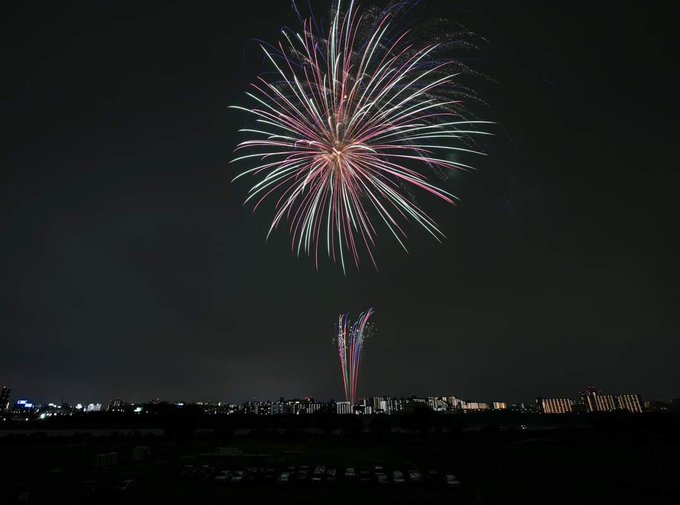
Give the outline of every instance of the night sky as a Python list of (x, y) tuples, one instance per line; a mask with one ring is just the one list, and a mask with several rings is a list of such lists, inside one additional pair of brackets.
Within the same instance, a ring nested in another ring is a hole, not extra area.
[[(285, 229), (265, 243), (269, 215), (241, 205), (250, 181), (229, 183), (237, 168), (228, 164), (246, 119), (228, 105), (246, 105), (246, 84), (267, 69), (254, 39), (277, 41), (281, 26), (297, 26), (289, 1), (230, 2), (16, 2), (2, 16), (3, 77), (0, 110), (5, 128), (0, 148), (0, 382), (37, 401), (107, 401), (112, 398), (235, 401), (310, 396), (326, 400), (343, 396), (339, 368), (332, 340), (337, 314), (375, 307), (377, 332), (367, 344), (359, 393), (367, 395), (456, 395), (469, 400), (532, 400), (536, 395), (568, 397), (591, 383), (610, 393), (639, 392), (647, 399), (680, 397), (678, 298), (678, 89), (677, 13), (664, 2), (435, 2), (431, 12), (456, 20), (487, 40), (466, 62), (489, 77), (476, 83), (487, 105), (477, 104), (476, 114), (498, 122), (483, 159), (469, 159), (480, 171), (455, 177), (451, 187), (463, 200), (457, 209), (421, 196), (449, 238), (441, 245), (411, 227), (408, 256), (388, 240), (378, 246), (379, 273), (368, 264), (344, 277), (339, 266), (325, 261), (317, 273), (311, 259), (292, 255)], [(313, 2), (315, 12), (326, 14), (327, 1)]]

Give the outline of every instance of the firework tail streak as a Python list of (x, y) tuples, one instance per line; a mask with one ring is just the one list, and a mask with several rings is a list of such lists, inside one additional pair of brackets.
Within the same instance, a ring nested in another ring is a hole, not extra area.
[(353, 406), (356, 405), (357, 390), (362, 352), (365, 339), (369, 337), (372, 330), (370, 320), (374, 313), (374, 309), (370, 308), (366, 311), (361, 313), (357, 320), (352, 325), (348, 314), (339, 315), (337, 331), (337, 342), (346, 400)]

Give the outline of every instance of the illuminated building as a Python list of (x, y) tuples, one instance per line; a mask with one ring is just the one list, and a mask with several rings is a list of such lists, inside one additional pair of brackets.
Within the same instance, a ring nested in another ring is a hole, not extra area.
[(634, 394), (624, 394), (616, 396), (616, 401), (617, 405), (620, 410), (626, 410), (630, 412), (639, 413), (643, 412), (642, 405), (640, 395)]
[(427, 402), (428, 406), (435, 412), (439, 412), (448, 411), (449, 405), (445, 397), (428, 397)]
[(16, 414), (23, 415), (30, 414), (35, 410), (36, 406), (29, 400), (22, 399), (16, 401), (11, 411)]
[(281, 415), (285, 413), (285, 404), (283, 400), (278, 401), (272, 402), (271, 407), (271, 414), (274, 415)]
[(315, 402), (307, 402), (306, 404), (305, 413), (311, 414), (312, 413), (318, 412), (324, 409), (324, 407), (325, 407), (323, 403)]
[(110, 402), (107, 409), (108, 412), (128, 413), (133, 411), (133, 405), (129, 403), (118, 398)]
[(354, 411), (359, 414), (371, 415), (373, 413), (373, 409), (372, 402), (365, 398), (360, 400), (359, 404), (355, 406)]
[(493, 404), (493, 409), (496, 410), (503, 410), (507, 409), (507, 405), (506, 402), (498, 402), (494, 401)]
[(381, 413), (390, 414), (392, 409), (391, 408), (391, 403), (388, 398), (384, 397), (375, 397), (371, 400), (373, 400), (373, 411), (376, 413)]
[(591, 412), (611, 412), (617, 409), (616, 401), (613, 395), (603, 395), (593, 387), (589, 387), (585, 392), (581, 393), (581, 401), (585, 407), (586, 411)]
[(449, 410), (460, 410), (461, 406), (462, 400), (461, 400), (454, 396), (448, 396), (446, 399), (447, 402), (449, 407)]
[(569, 399), (542, 399), (536, 400), (539, 404), (541, 411), (546, 414), (564, 414), (572, 412), (572, 401)]
[(349, 401), (342, 401), (336, 403), (336, 413), (344, 415), (345, 414), (352, 414), (353, 412), (351, 404)]
[(5, 386), (0, 390), (0, 411), (3, 411), (8, 409), (11, 395), (11, 389)]

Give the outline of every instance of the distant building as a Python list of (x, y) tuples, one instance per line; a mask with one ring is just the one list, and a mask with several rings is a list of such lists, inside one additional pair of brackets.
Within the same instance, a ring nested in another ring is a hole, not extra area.
[(319, 402), (315, 402), (311, 401), (313, 402), (307, 402), (305, 405), (304, 412), (310, 414), (317, 412), (319, 412), (325, 409), (325, 405)]
[(281, 415), (285, 413), (285, 404), (283, 400), (279, 400), (281, 401), (276, 401), (271, 403), (270, 411), (272, 415)]
[(128, 413), (134, 411), (134, 406), (131, 404), (118, 398), (109, 403), (107, 410), (109, 412), (124, 413)]
[(428, 406), (435, 412), (443, 412), (448, 410), (449, 406), (448, 402), (447, 402), (445, 397), (428, 397), (427, 402)]
[(640, 395), (634, 394), (624, 394), (616, 396), (616, 403), (619, 410), (624, 410), (635, 413), (640, 413), (643, 411), (642, 407), (642, 403)]
[(386, 397), (375, 397), (371, 400), (373, 400), (373, 412), (378, 413), (391, 414), (392, 411), (390, 399)]
[(336, 405), (336, 413), (339, 414), (343, 415), (348, 414), (352, 414), (353, 412), (352, 406), (350, 402), (346, 401), (341, 401), (343, 402), (337, 402)]
[(11, 394), (11, 390), (8, 386), (3, 386), (0, 390), (0, 411), (8, 410), (10, 401)]
[(390, 414), (396, 414), (404, 411), (406, 404), (406, 400), (402, 398), (392, 398), (389, 400), (390, 410)]
[(673, 405), (671, 402), (663, 401), (644, 401), (644, 410), (650, 412), (668, 412), (673, 410)]
[(542, 413), (549, 414), (564, 414), (572, 412), (572, 400), (568, 399), (543, 399), (539, 398), (537, 402)]
[(11, 411), (15, 414), (24, 415), (32, 413), (36, 409), (36, 405), (29, 400), (23, 399), (19, 399), (21, 400), (17, 400), (11, 408)]
[(95, 404), (91, 403), (85, 408), (86, 412), (97, 412), (101, 411), (101, 404)]
[(449, 410), (455, 410), (453, 411), (461, 410), (461, 408), (462, 400), (461, 400), (454, 396), (449, 396), (445, 398), (447, 402), (449, 407)]
[(504, 402), (498, 402), (494, 401), (493, 404), (493, 409), (496, 410), (503, 410), (507, 409), (507, 404)]
[(611, 395), (604, 395), (592, 387), (581, 394), (581, 400), (587, 412), (612, 412), (616, 410), (625, 410), (630, 412), (639, 413), (643, 412), (643, 404), (639, 395), (635, 394)]
[(587, 390), (581, 393), (581, 401), (587, 412), (611, 412), (617, 409), (615, 398), (611, 395), (603, 395), (593, 387), (589, 387)]
[(373, 412), (372, 400), (370, 400), (367, 398), (362, 398), (359, 403), (353, 406), (353, 412), (356, 414), (360, 414), (371, 415)]

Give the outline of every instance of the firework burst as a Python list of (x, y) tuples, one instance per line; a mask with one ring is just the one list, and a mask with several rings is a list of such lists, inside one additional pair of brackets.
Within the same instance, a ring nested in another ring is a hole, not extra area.
[(294, 253), (313, 255), (318, 269), (321, 248), (345, 270), (349, 257), (358, 269), (363, 250), (377, 268), (373, 250), (379, 229), (388, 230), (406, 250), (404, 223), (411, 220), (439, 241), (445, 236), (437, 225), (411, 196), (410, 187), (417, 188), (453, 205), (457, 197), (431, 182), (432, 176), (447, 171), (471, 168), (446, 157), (452, 151), (474, 152), (467, 141), (479, 122), (463, 118), (458, 77), (462, 67), (452, 60), (436, 56), (441, 45), (436, 43), (418, 47), (409, 30), (401, 31), (397, 21), (398, 7), (390, 7), (377, 16), (361, 15), (352, 0), (344, 12), (339, 1), (332, 7), (329, 27), (321, 30), (313, 18), (304, 19), (302, 33), (283, 31), (285, 40), (276, 47), (261, 46), (277, 77), (267, 79), (261, 76), (247, 95), (254, 101), (253, 107), (233, 107), (248, 112), (257, 126), (240, 130), (250, 137), (239, 144), (236, 151), (248, 151), (232, 161), (257, 160), (255, 166), (240, 173), (235, 179), (247, 174), (259, 177), (245, 201), (255, 201), (255, 210), (266, 200), (274, 201), (274, 214), (267, 237), (283, 222), (288, 223)]
[(337, 343), (343, 379), (344, 390), (346, 399), (352, 406), (356, 405), (356, 399), (360, 365), (364, 341), (371, 335), (372, 327), (370, 324), (370, 320), (374, 312), (371, 307), (368, 310), (360, 314), (359, 318), (352, 325), (348, 314), (340, 315), (338, 320), (337, 335)]

